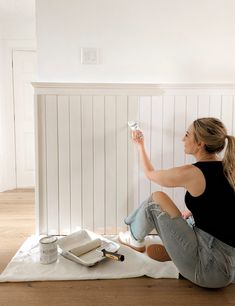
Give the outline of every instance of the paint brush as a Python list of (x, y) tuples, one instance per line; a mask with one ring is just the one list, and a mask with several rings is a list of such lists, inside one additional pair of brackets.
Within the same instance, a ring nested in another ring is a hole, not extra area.
[(131, 130), (134, 131), (140, 131), (139, 136), (137, 137), (142, 138), (143, 138), (143, 134), (139, 126), (139, 123), (136, 121), (128, 121), (128, 125)]
[(104, 249), (100, 250), (103, 252), (103, 256), (114, 260), (120, 261), (124, 261), (125, 258), (124, 255), (112, 252), (107, 251)]
[(139, 128), (139, 123), (136, 121), (128, 121), (128, 125), (131, 130), (134, 131), (138, 130), (141, 131), (140, 126)]

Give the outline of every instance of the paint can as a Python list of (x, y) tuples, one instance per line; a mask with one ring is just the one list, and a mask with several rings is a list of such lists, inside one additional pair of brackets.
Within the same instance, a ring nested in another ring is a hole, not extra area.
[(44, 237), (39, 240), (40, 248), (40, 262), (43, 264), (49, 264), (55, 262), (57, 259), (58, 254), (57, 245), (57, 237), (55, 236), (47, 236), (45, 237)]

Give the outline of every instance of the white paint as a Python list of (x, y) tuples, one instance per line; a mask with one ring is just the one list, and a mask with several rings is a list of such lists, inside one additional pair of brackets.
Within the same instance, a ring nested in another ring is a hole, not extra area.
[(34, 83), (36, 95), (37, 159), (37, 232), (47, 234), (66, 234), (80, 227), (85, 228), (105, 234), (114, 234), (126, 228), (122, 220), (155, 190), (163, 190), (170, 195), (180, 209), (185, 210), (184, 199), (185, 190), (181, 188), (162, 188), (146, 179), (139, 163), (137, 148), (131, 141), (127, 122), (131, 120), (140, 121), (140, 127), (144, 134), (146, 147), (153, 164), (158, 169), (166, 169), (195, 161), (190, 157), (185, 157), (182, 140), (187, 128), (198, 115), (203, 116), (214, 114), (223, 119), (229, 133), (234, 133), (235, 127), (235, 85), (225, 87), (217, 86), (175, 86), (132, 84), (48, 84)]
[[(233, 82), (235, 78), (235, 39), (235, 21), (234, 17), (235, 5), (235, 0), (176, 0), (118, 0), (69, 0), (59, 0), (36, 0), (37, 14), (37, 35), (39, 58), (39, 80), (43, 81), (96, 82), (145, 83), (191, 83)], [(79, 53), (82, 47), (102, 49), (102, 57), (99, 65), (81, 65)]]

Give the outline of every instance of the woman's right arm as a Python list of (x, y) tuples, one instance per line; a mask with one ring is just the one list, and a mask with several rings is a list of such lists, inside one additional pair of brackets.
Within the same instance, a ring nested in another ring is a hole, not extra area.
[(170, 169), (164, 170), (156, 170), (153, 166), (146, 152), (144, 144), (144, 139), (143, 135), (141, 131), (134, 131), (132, 134), (132, 138), (134, 142), (138, 145), (139, 154), (141, 163), (145, 174), (148, 179), (164, 187), (183, 187), (187, 189), (187, 185), (190, 180), (191, 175), (192, 165), (187, 165), (179, 167), (175, 167)]

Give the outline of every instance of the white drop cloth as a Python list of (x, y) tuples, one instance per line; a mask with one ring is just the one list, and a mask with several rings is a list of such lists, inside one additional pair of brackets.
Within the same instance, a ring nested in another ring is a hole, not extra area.
[[(41, 264), (39, 260), (39, 247), (38, 243), (41, 236), (30, 236), (24, 243), (0, 276), (0, 282), (42, 281), (69, 280), (105, 279), (114, 279), (138, 277), (145, 275), (154, 278), (178, 278), (179, 273), (175, 265), (171, 261), (165, 262), (161, 262), (155, 261), (150, 258), (144, 253), (137, 252), (128, 247), (122, 245), (118, 251), (118, 253), (125, 255), (125, 260), (122, 262), (106, 259), (98, 263), (92, 267), (86, 267), (71, 261), (59, 255), (57, 262), (46, 265)], [(146, 238), (147, 244), (161, 242), (159, 236), (149, 236)], [(117, 242), (117, 236), (107, 237)]]

